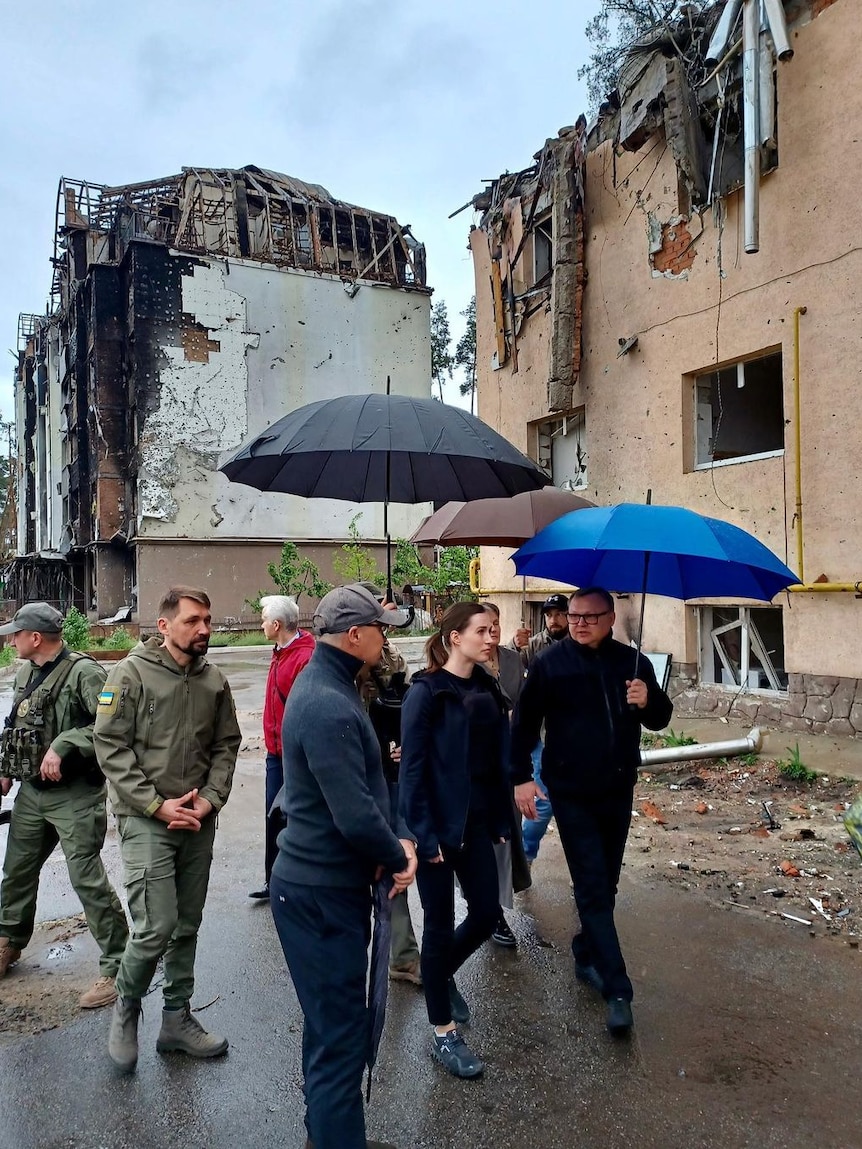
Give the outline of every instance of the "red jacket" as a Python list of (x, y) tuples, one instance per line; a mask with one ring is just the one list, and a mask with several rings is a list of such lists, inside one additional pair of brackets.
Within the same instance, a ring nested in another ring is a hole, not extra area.
[(263, 722), (266, 753), (280, 756), (282, 752), (281, 730), (286, 699), (298, 675), (308, 662), (315, 648), (315, 638), (307, 632), (299, 631), (298, 635), (287, 646), (274, 648), (266, 685)]

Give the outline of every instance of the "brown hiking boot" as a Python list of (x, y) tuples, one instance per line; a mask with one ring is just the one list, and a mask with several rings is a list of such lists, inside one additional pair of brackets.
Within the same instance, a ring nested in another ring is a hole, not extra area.
[(402, 965), (389, 967), (389, 979), (395, 981), (400, 980), (407, 981), (416, 986), (421, 987), (423, 983), (421, 974), (420, 963), (418, 959)]
[(226, 1052), (229, 1044), (226, 1038), (207, 1032), (192, 1014), (189, 1005), (187, 1004), (180, 1009), (174, 1010), (163, 1010), (161, 1027), (156, 1047), (159, 1052), (179, 1051), (198, 1058), (209, 1058), (219, 1056)]
[(125, 1072), (130, 1072), (135, 1068), (138, 1057), (138, 1023), (142, 1012), (140, 1000), (118, 997), (114, 1005), (108, 1039), (108, 1049), (109, 1055), (116, 1066)]
[(21, 956), (21, 950), (13, 946), (7, 936), (0, 938), (0, 978), (4, 977), (7, 973), (9, 969)]
[(100, 1008), (114, 1003), (117, 999), (117, 993), (114, 978), (102, 976), (92, 986), (79, 997), (79, 1004), (81, 1008), (88, 1009)]

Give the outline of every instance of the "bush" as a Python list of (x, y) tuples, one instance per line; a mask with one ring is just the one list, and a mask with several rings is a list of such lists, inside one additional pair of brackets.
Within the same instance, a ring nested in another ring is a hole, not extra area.
[(14, 646), (7, 644), (0, 649), (0, 667), (9, 667), (16, 658), (16, 652)]
[(121, 626), (117, 628), (108, 636), (104, 640), (102, 645), (105, 649), (114, 650), (129, 650), (136, 644), (136, 640), (132, 634), (125, 628)]
[(75, 607), (71, 607), (66, 615), (63, 624), (63, 637), (68, 646), (74, 650), (84, 650), (90, 646), (90, 626), (87, 617)]

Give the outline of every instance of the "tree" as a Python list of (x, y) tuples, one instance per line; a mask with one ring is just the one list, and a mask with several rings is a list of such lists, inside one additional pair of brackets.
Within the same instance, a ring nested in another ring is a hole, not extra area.
[(395, 539), (395, 548), (392, 567), (393, 581), (397, 588), (406, 584), (415, 585), (428, 585), (433, 572), (422, 563), (417, 548), (405, 538)]
[(376, 559), (371, 551), (363, 545), (361, 535), (357, 524), (363, 513), (359, 512), (349, 521), (348, 532), (351, 541), (342, 545), (340, 552), (333, 556), (332, 565), (337, 575), (346, 583), (369, 581), (380, 587), (385, 586), (385, 575), (379, 571)]
[(641, 37), (658, 24), (670, 23), (682, 14), (683, 9), (692, 7), (705, 9), (712, 0), (603, 0), (602, 9), (585, 25), (585, 33), (592, 46), (592, 52), (587, 63), (578, 68), (577, 79), (586, 79), (588, 96), (592, 110), (596, 111), (609, 94), (617, 87), (621, 65), (629, 48)]
[[(296, 543), (287, 540), (283, 545), (278, 563), (269, 563), (266, 567), (278, 593), (291, 596), (298, 604), (302, 595), (306, 594), (313, 598), (320, 599), (332, 588), (331, 584), (322, 579), (318, 565), (311, 559), (301, 556)], [(249, 607), (258, 614), (260, 610), (260, 600), (266, 592), (260, 590), (255, 598), (245, 600)]]
[(460, 393), (465, 396), (469, 394), (470, 398), (470, 412), (474, 413), (476, 385), (477, 341), (476, 332), (476, 299), (475, 294), (466, 309), (460, 313), (467, 320), (465, 330), (457, 344), (454, 359), (455, 365), (464, 369), (465, 378), (459, 385)]
[(431, 373), (432, 379), (437, 385), (439, 389), (439, 400), (443, 401), (443, 385), (446, 378), (452, 379), (453, 357), (450, 350), (451, 338), (447, 309), (445, 301), (441, 300), (432, 306), (430, 331), (431, 345)]
[(431, 574), (429, 585), (437, 597), (451, 597), (457, 601), (475, 598), (469, 590), (469, 562), (478, 555), (478, 547), (454, 546), (440, 549), (437, 567)]

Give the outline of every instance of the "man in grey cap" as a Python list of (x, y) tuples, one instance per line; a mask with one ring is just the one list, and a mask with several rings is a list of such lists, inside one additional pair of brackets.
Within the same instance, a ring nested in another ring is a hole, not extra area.
[(89, 928), (101, 948), (100, 979), (78, 999), (84, 1009), (110, 1005), (117, 997), (114, 981), (129, 933), (125, 915), (105, 871), (100, 855), (107, 827), (105, 783), (96, 763), (93, 744), (93, 721), (106, 673), (87, 655), (71, 651), (62, 640), (62, 614), (44, 601), (24, 605), (0, 631), (9, 636), (24, 666), (16, 673), (12, 708), (0, 741), (0, 794), (7, 794), (16, 778), (21, 783), (12, 812), (0, 891), (0, 977), (4, 977), (29, 942), (34, 928), (40, 869), (59, 841), (66, 858), (71, 882), (83, 906)]
[(377, 736), (356, 689), (355, 680), (361, 668), (379, 663), (387, 626), (405, 624), (406, 612), (384, 608), (367, 588), (354, 584), (333, 589), (321, 601), (314, 618), (320, 637), (313, 656), (291, 691), (283, 728), (284, 793), (282, 802), (287, 824), (278, 837), (279, 852), (270, 881), (272, 913), (304, 1018), (302, 1051), (308, 1144), (320, 1149), (385, 1149), (379, 1141), (366, 1141), (361, 1080), (370, 1045), (371, 1016), (366, 998), (367, 954), (371, 930), (372, 883), (384, 873), (393, 875), (392, 897), (412, 884), (416, 868), (415, 846), (404, 827), (394, 832)]

